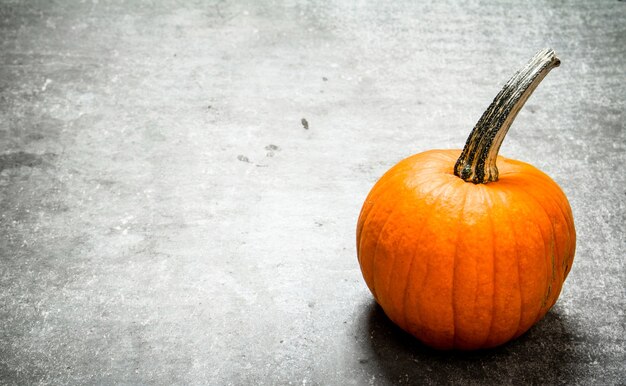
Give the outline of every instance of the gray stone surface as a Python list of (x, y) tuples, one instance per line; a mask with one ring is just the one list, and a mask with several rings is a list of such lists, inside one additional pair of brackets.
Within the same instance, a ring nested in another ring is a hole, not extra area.
[[(318, 384), (322, 385), (451, 384), (626, 384), (625, 353), (626, 116), (626, 3), (618, 1), (449, 2), (299, 1), (22, 1), (0, 0), (0, 384)], [(506, 80), (540, 48), (553, 46), (563, 65), (550, 73), (520, 114), (502, 148), (503, 155), (530, 162), (555, 178), (569, 197), (579, 233), (575, 264), (556, 307), (525, 336), (495, 350), (471, 353), (442, 353), (430, 350), (395, 328), (375, 305), (360, 275), (354, 248), (356, 219), (365, 196), (378, 177), (401, 158), (430, 148), (460, 148), (476, 120)]]

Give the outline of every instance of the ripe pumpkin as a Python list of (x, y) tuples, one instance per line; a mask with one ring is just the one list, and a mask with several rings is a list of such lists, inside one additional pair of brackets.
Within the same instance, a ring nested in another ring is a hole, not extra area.
[(426, 344), (439, 349), (457, 349), (468, 350), (498, 346), (521, 335), (542, 318), (555, 303), (572, 265), (575, 251), (576, 236), (572, 212), (566, 196), (553, 180), (530, 164), (498, 156), (500, 145), (517, 113), (545, 75), (561, 63), (551, 49), (541, 51), (507, 83), (480, 119), (470, 135), (463, 150), (431, 150), (406, 158), (386, 172), (368, 194), (357, 223), (357, 253), (363, 276), (375, 299), (393, 322)]

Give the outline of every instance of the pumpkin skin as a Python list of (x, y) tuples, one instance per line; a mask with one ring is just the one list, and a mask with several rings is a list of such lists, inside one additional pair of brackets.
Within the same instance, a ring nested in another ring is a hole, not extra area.
[(556, 301), (573, 261), (576, 237), (572, 213), (566, 196), (552, 179), (531, 165), (499, 156), (500, 180), (494, 184), (469, 184), (453, 174), (453, 167), (462, 150), (430, 150), (405, 159), (388, 171), (375, 185), (369, 194), (359, 216), (357, 228), (357, 254), (364, 279), (378, 303), (393, 322), (428, 345), (440, 349), (461, 349), (466, 350), (498, 346), (522, 334), (543, 317)]
[(556, 302), (573, 262), (576, 243), (576, 233), (571, 209), (565, 194), (549, 176), (529, 164), (499, 156), (499, 147), (515, 115), (547, 72), (560, 63), (551, 49), (538, 53), (525, 68), (514, 76), (496, 98), (472, 132), (463, 150), (430, 150), (404, 159), (384, 174), (366, 198), (357, 223), (357, 256), (363, 276), (376, 301), (394, 323), (426, 344), (435, 348), (469, 350), (495, 347), (521, 335), (541, 319)]

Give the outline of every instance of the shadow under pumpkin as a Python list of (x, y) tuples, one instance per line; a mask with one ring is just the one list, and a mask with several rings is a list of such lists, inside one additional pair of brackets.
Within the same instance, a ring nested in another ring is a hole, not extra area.
[(474, 351), (438, 351), (423, 344), (390, 321), (380, 306), (374, 300), (364, 308), (358, 324), (359, 333), (366, 337), (361, 341), (361, 351), (365, 357), (359, 361), (377, 372), (376, 376), (381, 377), (390, 383), (426, 384), (463, 383), (469, 379), (482, 383), (503, 383), (507, 380), (521, 384), (572, 384), (583, 369), (573, 364), (581, 362), (575, 358), (585, 353), (576, 351), (577, 341), (581, 335), (575, 331), (575, 326), (559, 313), (558, 305), (549, 311), (546, 316), (526, 333), (516, 339), (496, 348)]

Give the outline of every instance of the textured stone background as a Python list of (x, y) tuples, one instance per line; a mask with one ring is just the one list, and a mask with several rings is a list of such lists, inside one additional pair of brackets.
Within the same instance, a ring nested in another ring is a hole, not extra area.
[[(471, 383), (625, 384), (626, 380), (625, 329), (626, 151), (626, 2), (615, 1), (461, 1), (457, 2), (369, 1), (22, 1), (0, 0), (0, 384), (314, 384), (329, 385)], [(460, 148), (477, 119), (507, 79), (540, 48), (553, 46), (563, 65), (550, 73), (519, 115), (502, 148), (502, 155), (530, 162), (552, 176), (569, 196), (579, 233), (576, 261), (556, 307), (526, 335), (496, 350), (472, 353), (440, 353), (427, 349), (391, 325), (371, 297), (360, 275), (354, 248), (356, 219), (365, 196), (378, 177), (399, 159), (430, 148)]]

